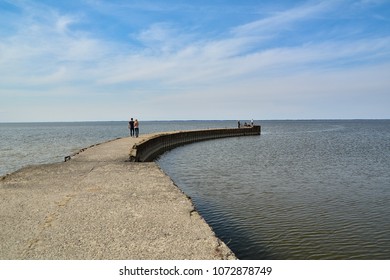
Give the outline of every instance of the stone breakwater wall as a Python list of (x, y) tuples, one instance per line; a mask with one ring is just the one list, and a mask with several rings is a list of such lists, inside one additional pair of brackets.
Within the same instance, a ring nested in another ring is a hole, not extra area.
[(164, 152), (179, 146), (195, 142), (214, 139), (232, 137), (261, 135), (261, 126), (253, 126), (251, 127), (236, 128), (216, 129), (212, 129), (188, 131), (182, 131), (160, 134), (134, 145), (130, 152), (129, 160), (133, 162), (149, 162), (153, 160)]

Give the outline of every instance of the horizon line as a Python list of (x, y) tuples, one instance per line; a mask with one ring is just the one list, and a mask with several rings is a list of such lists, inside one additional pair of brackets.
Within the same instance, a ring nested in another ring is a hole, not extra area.
[[(301, 118), (293, 118), (289, 119), (285, 118), (279, 119), (252, 119), (255, 121), (334, 121), (341, 120), (345, 121), (374, 120), (390, 120), (390, 118)], [(78, 120), (74, 121), (66, 120), (60, 121), (12, 121), (0, 122), (0, 124), (22, 124), (45, 123), (76, 123), (109, 122), (128, 122), (128, 120)], [(184, 122), (197, 121), (201, 122), (212, 121), (244, 121), (246, 120), (251, 121), (251, 118), (247, 119), (243, 118), (241, 119), (177, 119), (155, 120), (151, 119), (141, 120), (138, 121), (142, 122)]]

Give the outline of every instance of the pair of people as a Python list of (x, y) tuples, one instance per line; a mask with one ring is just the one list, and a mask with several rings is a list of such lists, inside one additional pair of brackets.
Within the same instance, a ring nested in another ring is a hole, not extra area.
[[(250, 125), (249, 124), (245, 122), (244, 125), (244, 127), (253, 127), (254, 125), (254, 121), (252, 118)], [(241, 128), (241, 123), (242, 122), (238, 121), (238, 128)]]
[(130, 130), (130, 136), (133, 137), (138, 137), (139, 135), (139, 123), (137, 119), (133, 120), (133, 118), (131, 118), (131, 120), (129, 122), (128, 127)]

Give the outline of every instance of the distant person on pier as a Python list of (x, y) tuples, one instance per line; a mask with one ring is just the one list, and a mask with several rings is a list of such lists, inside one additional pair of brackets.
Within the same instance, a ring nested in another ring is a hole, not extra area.
[(132, 117), (131, 120), (129, 122), (128, 126), (130, 130), (130, 136), (133, 137), (134, 135), (134, 131), (135, 133), (134, 128), (134, 121)]
[(239, 120), (238, 122), (238, 128), (242, 127), (241, 126), (241, 124)]
[(251, 123), (252, 128), (254, 125), (254, 120), (252, 118)]
[(135, 133), (135, 137), (138, 137), (139, 135), (139, 123), (137, 119), (135, 119), (134, 124)]

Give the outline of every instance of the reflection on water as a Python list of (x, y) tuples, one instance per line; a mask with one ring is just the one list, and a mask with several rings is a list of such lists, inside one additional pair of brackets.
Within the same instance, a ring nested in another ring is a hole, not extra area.
[(241, 259), (390, 259), (390, 253), (390, 144), (390, 121), (271, 121), (262, 123), (262, 135), (258, 137), (231, 138), (197, 143), (175, 149), (163, 155), (158, 162), (164, 170), (193, 200), (198, 210), (213, 228), (219, 237), (224, 240)]

